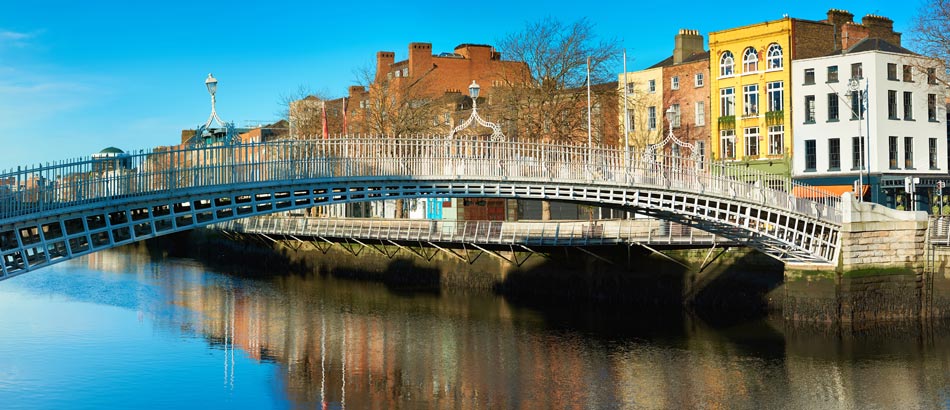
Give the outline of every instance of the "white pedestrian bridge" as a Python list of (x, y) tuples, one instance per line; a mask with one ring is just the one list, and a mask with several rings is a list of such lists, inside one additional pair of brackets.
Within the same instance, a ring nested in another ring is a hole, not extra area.
[(840, 198), (779, 176), (751, 172), (747, 169), (676, 156), (660, 150), (648, 150), (649, 154), (576, 145), (515, 141), (492, 141), (482, 137), (347, 137), (157, 149), (62, 161), (52, 164), (21, 167), (0, 173), (0, 280), (89, 253), (171, 233), (247, 217), (330, 204), (408, 198), (484, 197), (560, 201), (622, 209), (697, 228), (742, 243), (782, 261), (833, 265), (838, 257), (843, 212)]

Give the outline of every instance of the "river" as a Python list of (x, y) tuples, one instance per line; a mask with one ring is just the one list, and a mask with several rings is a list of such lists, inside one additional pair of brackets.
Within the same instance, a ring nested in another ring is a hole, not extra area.
[(679, 312), (659, 314), (630, 307), (534, 306), (487, 293), (397, 288), (370, 282), (269, 273), (251, 277), (215, 272), (194, 260), (170, 258), (153, 259), (147, 253), (121, 250), (102, 252), (0, 282), (0, 409), (159, 408), (353, 408), (679, 409), (694, 408), (882, 409), (950, 408), (950, 333), (945, 325), (899, 327), (866, 335), (836, 335), (817, 329), (791, 329), (780, 321), (764, 319), (735, 323), (707, 321)]

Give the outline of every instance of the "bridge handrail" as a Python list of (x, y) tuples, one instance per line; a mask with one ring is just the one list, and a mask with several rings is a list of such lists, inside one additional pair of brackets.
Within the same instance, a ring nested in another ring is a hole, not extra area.
[(838, 223), (841, 219), (840, 199), (834, 195), (794, 181), (787, 177), (748, 170), (726, 163), (696, 162), (687, 157), (660, 154), (650, 157), (633, 152), (626, 158), (623, 150), (611, 148), (591, 148), (580, 144), (519, 141), (491, 141), (486, 138), (430, 136), (412, 137), (351, 137), (341, 138), (290, 140), (243, 144), (155, 148), (107, 157), (88, 157), (23, 167), (0, 172), (0, 222), (18, 216), (129, 197), (162, 194), (182, 190), (245, 184), (327, 178), (360, 177), (413, 177), (424, 179), (518, 180), (572, 184), (644, 186), (654, 188), (705, 193), (756, 202)]

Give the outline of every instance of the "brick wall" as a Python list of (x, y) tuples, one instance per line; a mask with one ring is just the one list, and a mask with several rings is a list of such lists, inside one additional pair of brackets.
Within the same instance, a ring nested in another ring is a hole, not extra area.
[[(706, 157), (709, 158), (710, 136), (710, 129), (707, 125), (716, 117), (710, 115), (710, 102), (709, 76), (710, 63), (708, 59), (665, 67), (663, 71), (664, 78), (663, 85), (663, 110), (668, 109), (673, 104), (679, 104), (681, 113), (681, 127), (673, 130), (677, 138), (695, 145), (695, 141), (706, 141)], [(705, 120), (703, 125), (695, 125), (695, 108), (698, 101), (704, 102)], [(704, 84), (701, 88), (695, 86), (694, 78), (697, 73), (703, 73), (704, 79)], [(679, 90), (673, 90), (670, 82), (673, 77), (679, 77)]]

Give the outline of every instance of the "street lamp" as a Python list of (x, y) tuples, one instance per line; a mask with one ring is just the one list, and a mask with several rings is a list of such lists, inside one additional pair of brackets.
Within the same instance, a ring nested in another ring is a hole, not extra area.
[[(223, 135), (223, 142), (228, 144), (232, 141), (233, 137), (237, 134), (233, 124), (221, 120), (216, 111), (216, 91), (218, 82), (210, 72), (205, 81), (206, 87), (211, 97), (211, 113), (204, 125), (198, 128), (193, 140), (195, 145), (205, 141), (205, 134), (208, 133), (208, 142), (211, 143), (215, 142), (217, 136)], [(216, 121), (219, 127), (211, 129), (212, 121)], [(222, 127), (225, 132), (219, 132)]]
[(491, 141), (505, 141), (506, 138), (502, 132), (499, 125), (481, 118), (477, 112), (477, 100), (480, 90), (480, 86), (473, 80), (471, 85), (469, 87), (469, 93), (472, 100), (472, 112), (469, 118), (451, 131), (448, 137), (453, 138), (460, 131), (471, 125), (473, 121), (482, 126), (492, 128)]
[(647, 161), (656, 163), (656, 155), (658, 151), (662, 153), (666, 145), (671, 145), (671, 152), (677, 155), (673, 158), (674, 162), (673, 167), (679, 167), (683, 149), (688, 150), (689, 154), (688, 158), (698, 170), (703, 165), (700, 156), (702, 154), (695, 150), (692, 144), (681, 140), (674, 135), (673, 130), (673, 124), (674, 116), (678, 114), (672, 105), (665, 111), (667, 116), (669, 127), (668, 135), (662, 140), (654, 144), (648, 145), (645, 149), (644, 154)]

